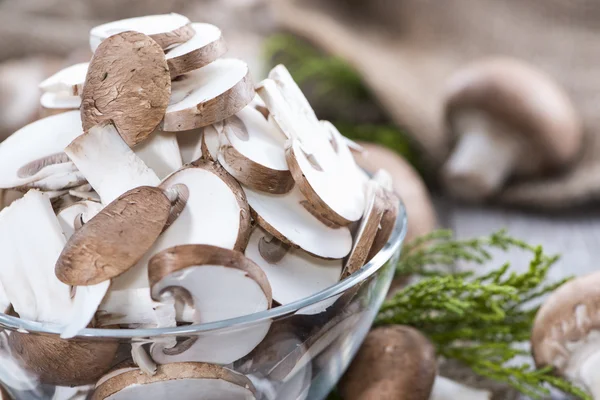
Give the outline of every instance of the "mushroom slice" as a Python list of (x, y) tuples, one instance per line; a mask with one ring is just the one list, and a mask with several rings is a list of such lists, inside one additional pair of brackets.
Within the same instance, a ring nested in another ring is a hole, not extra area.
[(284, 96), (292, 102), (294, 108), (298, 110), (308, 118), (316, 122), (319, 121), (313, 109), (301, 90), (285, 66), (281, 64), (279, 64), (272, 69), (269, 73), (268, 78), (272, 79), (277, 85), (277, 86)]
[(259, 227), (257, 227), (251, 235), (244, 255), (249, 258), (262, 268), (270, 282), (273, 292), (273, 299), (283, 305), (308, 297), (324, 289), (333, 285), (339, 281), (342, 268), (342, 260), (327, 260), (315, 257), (299, 249), (291, 249)]
[(92, 202), (101, 203), (101, 200), (98, 194), (93, 190), (89, 184), (83, 185), (70, 190), (68, 191), (69, 195), (76, 199), (79, 199)]
[(376, 234), (367, 258), (365, 262), (369, 261), (386, 245), (390, 238), (394, 229), (400, 210), (400, 199), (391, 189), (392, 185), (391, 181), (392, 179), (391, 175), (384, 170), (380, 170), (374, 175), (373, 180), (381, 184), (381, 189), (380, 193), (384, 206), (384, 211)]
[(371, 181), (368, 186), (367, 193), (368, 202), (356, 235), (352, 249), (344, 267), (342, 274), (342, 279), (349, 276), (361, 268), (366, 262), (372, 246), (374, 242), (380, 226), (380, 223), (386, 210), (382, 187), (376, 181)]
[(86, 400), (93, 389), (95, 385), (85, 385), (81, 386), (72, 387), (68, 386), (57, 386), (51, 400)]
[(234, 115), (252, 101), (255, 93), (248, 66), (245, 62), (235, 59), (220, 59), (201, 68), (181, 76), (173, 82), (171, 102), (166, 111), (162, 125), (163, 131), (176, 131), (189, 130), (210, 125)]
[(0, 144), (0, 188), (15, 188), (23, 186), (50, 176), (56, 171), (64, 172), (64, 166), (59, 164), (69, 163), (69, 159), (64, 155), (63, 150), (70, 142), (83, 133), (81, 126), (81, 119), (78, 111), (69, 112), (45, 118), (32, 123), (20, 129)]
[[(186, 300), (192, 303), (192, 323), (206, 323), (234, 318), (266, 310), (272, 306), (272, 293), (267, 277), (260, 267), (237, 251), (206, 245), (185, 245), (171, 248), (155, 255), (150, 261), (148, 271), (152, 297), (159, 302), (165, 293), (176, 298), (181, 291), (187, 292)], [(216, 335), (212, 334), (191, 337), (171, 348), (166, 348), (162, 342), (155, 343), (151, 348), (151, 354), (154, 360), (161, 364), (184, 361), (199, 361), (228, 364), (244, 356), (260, 343), (267, 333), (270, 325), (269, 321), (232, 332), (220, 332)], [(173, 292), (172, 288), (181, 288)]]
[(70, 238), (56, 263), (56, 275), (61, 281), (70, 285), (94, 285), (122, 274), (138, 262), (155, 241), (162, 231), (171, 211), (171, 202), (161, 189), (152, 187), (138, 187), (127, 192), (108, 205)]
[(289, 192), (294, 185), (294, 181), (287, 165), (284, 147), (284, 137), (272, 127), (260, 112), (253, 107), (247, 106), (237, 114), (223, 121), (218, 159), (225, 169), (241, 183), (256, 190), (279, 194)]
[(227, 47), (219, 28), (213, 25), (205, 23), (194, 23), (190, 25), (196, 34), (188, 41), (168, 51), (166, 54), (167, 61), (171, 77), (175, 77), (202, 67), (216, 60), (227, 52)]
[(70, 66), (59, 71), (39, 84), (39, 88), (44, 92), (59, 93), (64, 93), (73, 96), (79, 96), (82, 91), (88, 69), (89, 63), (80, 63)]
[(169, 14), (155, 15), (125, 19), (108, 23), (94, 27), (90, 32), (90, 45), (92, 52), (96, 52), (101, 42), (114, 35), (127, 31), (133, 31), (140, 32), (151, 37), (163, 49), (167, 49), (185, 42), (191, 39), (195, 33), (194, 29), (190, 26), (190, 22), (188, 18), (182, 15), (174, 13)]
[(178, 169), (182, 167), (182, 159), (176, 135), (168, 132), (155, 131), (147, 140), (140, 144), (133, 149), (136, 155), (151, 169), (155, 172), (160, 179), (163, 179)]
[[(72, 162), (62, 162), (57, 164), (53, 164), (51, 169), (52, 173), (48, 176), (22, 186), (20, 189), (35, 188), (48, 192), (53, 191), (59, 192), (70, 188), (79, 186), (85, 183), (86, 179)], [(57, 159), (55, 155), (47, 158), (47, 162), (52, 163), (53, 159), (60, 160), (69, 158), (64, 154), (60, 154)], [(40, 167), (45, 161), (42, 160), (42, 163), (37, 166), (33, 166), (33, 169)], [(25, 171), (27, 167), (22, 170)]]
[(138, 32), (123, 32), (107, 39), (99, 46), (90, 62), (82, 94), (81, 113), (83, 127), (86, 131), (99, 123), (112, 120), (120, 134), (129, 146), (134, 146), (147, 138), (155, 129), (161, 121), (169, 102), (171, 82), (164, 52), (150, 37)]
[(149, 287), (115, 289), (116, 284), (113, 284), (102, 302), (99, 306), (96, 316), (96, 327), (106, 327), (114, 325), (124, 325), (128, 327), (141, 327), (154, 328), (171, 327), (176, 325), (175, 304), (167, 298), (160, 302), (156, 302), (151, 299), (150, 294)]
[(103, 206), (99, 203), (91, 201), (82, 201), (73, 204), (61, 210), (57, 215), (63, 233), (67, 240), (86, 223), (99, 213), (102, 210)]
[(179, 400), (194, 400), (200, 397), (204, 400), (217, 400), (221, 399), (238, 400), (251, 400), (256, 399), (256, 390), (248, 378), (236, 372), (219, 366), (202, 363), (175, 363), (159, 366), (155, 375), (151, 376), (142, 373), (138, 370), (124, 371), (104, 381), (98, 385), (91, 400), (126, 400), (149, 399), (164, 399), (171, 398)]
[(81, 103), (81, 97), (75, 95), (71, 95), (64, 93), (60, 93), (48, 92), (43, 94), (40, 98), (40, 102), (41, 106), (45, 109), (51, 110), (56, 113), (60, 112), (64, 112), (72, 110), (79, 110)]
[(277, 195), (260, 192), (244, 187), (246, 195), (256, 221), (266, 231), (281, 241), (302, 249), (318, 257), (336, 259), (344, 258), (350, 251), (352, 247), (352, 239), (350, 231), (347, 227), (332, 228), (313, 216), (302, 204), (306, 201), (297, 187), (285, 194)]
[(160, 183), (160, 179), (129, 147), (121, 137), (113, 125), (109, 123), (96, 126), (74, 140), (63, 150), (87, 179), (90, 184), (100, 196), (104, 204), (108, 204), (126, 191), (143, 185), (156, 186)]

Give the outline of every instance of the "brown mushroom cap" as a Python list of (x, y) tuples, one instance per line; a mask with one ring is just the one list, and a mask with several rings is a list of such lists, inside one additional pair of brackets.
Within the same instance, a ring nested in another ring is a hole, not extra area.
[(408, 229), (406, 237), (406, 242), (428, 233), (434, 230), (437, 224), (436, 214), (428, 190), (420, 176), (408, 162), (392, 150), (380, 145), (363, 142), (358, 143), (365, 151), (355, 154), (356, 163), (362, 168), (373, 173), (382, 168), (390, 173), (393, 179), (393, 189), (400, 196), (408, 214)]
[(117, 341), (84, 341), (64, 340), (57, 336), (46, 336), (22, 333), (14, 331), (8, 337), (8, 343), (13, 356), (19, 360), (25, 368), (36, 374), (42, 383), (64, 386), (76, 386), (94, 383), (111, 368), (119, 345)]
[[(532, 151), (540, 156), (537, 165), (528, 165), (529, 173), (537, 173), (548, 168), (560, 167), (574, 159), (580, 149), (583, 134), (579, 117), (573, 105), (564, 90), (555, 83), (552, 78), (536, 68), (518, 60), (506, 58), (490, 58), (475, 62), (461, 69), (449, 79), (446, 91), (446, 118), (448, 125), (452, 127), (455, 116), (465, 110), (476, 110), (481, 111), (504, 124), (526, 144), (530, 146)], [(533, 154), (529, 154), (529, 159), (527, 164), (531, 164)]]
[(435, 351), (431, 343), (418, 331), (411, 327), (397, 325), (377, 328), (371, 331), (368, 335), (354, 360), (342, 379), (339, 386), (342, 397), (346, 400), (364, 399), (393, 400), (428, 400), (431, 392), (437, 371)]
[(59, 280), (70, 285), (93, 285), (120, 275), (136, 264), (153, 244), (161, 233), (171, 213), (171, 201), (167, 198), (162, 189), (151, 187), (138, 187), (127, 192), (111, 203), (73, 235), (67, 243), (56, 264), (55, 272)]
[(90, 63), (82, 94), (81, 114), (84, 131), (104, 121), (112, 120), (120, 134), (130, 147), (141, 142), (154, 131), (163, 118), (169, 102), (171, 91), (171, 79), (164, 52), (160, 46), (151, 38), (141, 33), (128, 31), (109, 37), (100, 44)]
[(600, 325), (600, 271), (584, 276), (578, 277), (566, 283), (554, 291), (540, 308), (535, 319), (531, 340), (533, 356), (538, 367), (552, 366), (560, 374), (565, 374), (571, 356), (576, 347), (576, 342), (583, 342), (593, 330), (597, 330)]

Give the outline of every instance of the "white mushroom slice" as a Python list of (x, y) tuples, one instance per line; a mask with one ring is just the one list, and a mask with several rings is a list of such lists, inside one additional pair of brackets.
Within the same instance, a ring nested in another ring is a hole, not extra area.
[(156, 173), (159, 178), (163, 179), (178, 169), (182, 167), (182, 160), (177, 138), (174, 133), (155, 131), (147, 140), (136, 146), (133, 150), (138, 157), (152, 170)]
[(141, 371), (148, 375), (153, 375), (157, 372), (157, 367), (156, 363), (152, 360), (144, 348), (142, 343), (136, 343), (138, 342), (130, 344), (132, 348), (131, 353), (132, 359), (135, 365), (139, 367)]
[(87, 201), (82, 201), (73, 204), (61, 210), (57, 215), (63, 233), (67, 240), (72, 236), (74, 232), (80, 228), (102, 210), (103, 206), (97, 202)]
[(200, 162), (194, 166), (187, 166), (168, 177), (160, 186), (165, 190), (179, 184), (185, 185), (188, 190), (187, 204), (179, 216), (170, 227), (166, 229), (138, 264), (114, 281), (115, 289), (148, 287), (147, 268), (148, 262), (152, 256), (165, 249), (175, 246), (189, 244), (205, 244), (243, 251), (246, 245), (250, 232), (250, 215), (248, 205), (243, 191), (237, 182), (219, 166), (210, 162)]
[(258, 227), (251, 234), (245, 255), (262, 268), (270, 282), (273, 292), (273, 299), (283, 305), (305, 298), (335, 284), (339, 281), (342, 268), (342, 260), (327, 260), (315, 257), (299, 249), (291, 249)]
[(294, 181), (287, 165), (284, 148), (285, 137), (273, 128), (259, 111), (252, 107), (247, 106), (237, 114), (223, 121), (218, 159), (225, 169), (241, 183), (256, 190), (265, 191), (271, 193), (287, 193), (294, 185)]
[(88, 201), (99, 203), (101, 202), (101, 200), (99, 196), (96, 192), (92, 190), (90, 185), (90, 190), (81, 190), (80, 187), (69, 190), (69, 195), (75, 198), (83, 200)]
[(90, 322), (106, 290), (108, 285), (91, 287), (86, 290), (77, 290), (74, 299), (71, 295), (71, 287), (59, 281), (54, 272), (54, 266), (66, 242), (59, 223), (54, 214), (49, 198), (40, 192), (32, 189), (22, 198), (0, 212), (0, 235), (3, 239), (0, 243), (0, 248), (5, 256), (5, 263), (0, 272), (0, 279), (6, 291), (7, 297), (21, 318), (36, 321), (52, 323), (68, 327), (69, 331), (82, 329)]
[(91, 392), (95, 387), (92, 385), (86, 385), (82, 386), (71, 387), (67, 386), (57, 386), (51, 400), (86, 400)]
[(126, 191), (143, 185), (156, 186), (160, 183), (160, 179), (128, 146), (112, 124), (103, 124), (92, 128), (87, 132), (74, 140), (65, 148), (65, 152), (87, 179), (90, 184), (100, 196), (103, 204), (109, 204)]
[(125, 325), (131, 327), (154, 327), (159, 328), (176, 326), (175, 310), (173, 301), (168, 301), (156, 302), (151, 299), (150, 292), (148, 287), (115, 290), (113, 285), (100, 305), (96, 317), (96, 325), (99, 327), (105, 327), (113, 325)]
[(352, 239), (350, 231), (347, 227), (332, 228), (315, 217), (301, 204), (306, 201), (297, 187), (282, 195), (277, 195), (260, 192), (244, 187), (247, 198), (256, 220), (261, 227), (281, 241), (302, 249), (318, 257), (337, 259), (345, 257), (350, 252), (352, 245)]
[(287, 99), (292, 102), (293, 107), (300, 111), (308, 118), (316, 122), (318, 119), (313, 109), (297, 84), (285, 66), (281, 64), (274, 67), (269, 73), (268, 78), (272, 79), (276, 84), (285, 97)]
[(386, 207), (382, 192), (383, 190), (377, 182), (371, 181), (368, 186), (367, 193), (367, 206), (354, 239), (353, 247), (347, 260), (342, 273), (342, 278), (349, 276), (361, 268), (366, 262), (372, 246), (374, 242), (380, 226), (380, 223), (386, 210)]
[(227, 47), (221, 33), (220, 29), (213, 25), (205, 23), (193, 23), (191, 26), (196, 34), (188, 41), (170, 50), (166, 53), (167, 61), (171, 77), (175, 77), (202, 67), (216, 60), (227, 52)]
[(248, 66), (245, 62), (235, 59), (220, 59), (201, 68), (181, 76), (172, 83), (171, 101), (166, 111), (162, 125), (163, 131), (176, 131), (189, 130), (210, 125), (229, 117), (238, 112), (253, 100), (255, 93)]
[(75, 294), (73, 298), (73, 308), (71, 312), (71, 318), (69, 323), (63, 328), (60, 337), (66, 339), (74, 337), (92, 321), (99, 306), (106, 294), (110, 285), (110, 281), (108, 280), (94, 285), (84, 286), (77, 286), (73, 288)]
[[(71, 111), (39, 120), (28, 125), (16, 132), (0, 144), (0, 188), (13, 188), (23, 186), (50, 176), (56, 171), (56, 164), (68, 162), (68, 158), (63, 152), (65, 147), (77, 137), (83, 133), (79, 111)], [(64, 167), (58, 167), (58, 172), (64, 172)]]
[(182, 15), (174, 13), (171, 14), (155, 15), (125, 19), (108, 23), (94, 27), (90, 32), (90, 46), (93, 53), (103, 40), (113, 35), (128, 31), (136, 31), (148, 35), (158, 43), (163, 49), (167, 49), (176, 45), (186, 42), (194, 36), (195, 32), (190, 25), (189, 19)]
[(73, 65), (63, 69), (56, 73), (39, 84), (39, 88), (44, 92), (60, 93), (63, 92), (68, 95), (75, 96), (80, 96), (86, 76), (89, 64), (88, 62)]
[(256, 400), (256, 390), (248, 378), (231, 370), (214, 365), (201, 363), (174, 363), (159, 366), (156, 374), (152, 376), (145, 375), (139, 370), (124, 371), (108, 379), (104, 380), (102, 384), (98, 385), (91, 400), (136, 400), (140, 399), (151, 400), (165, 399), (194, 400), (201, 398), (205, 400), (218, 400), (222, 399), (235, 400)]
[(197, 159), (203, 158), (205, 159), (214, 161), (218, 159), (218, 155), (220, 144), (219, 134), (223, 128), (222, 122), (220, 122), (215, 124), (202, 128), (203, 132), (201, 140), (197, 145), (194, 151), (192, 158)]
[[(51, 175), (22, 186), (21, 189), (30, 188), (36, 188), (45, 191), (62, 191), (70, 188), (79, 186), (85, 183), (86, 179), (72, 162), (68, 161), (48, 166), (48, 171), (52, 171)], [(58, 156), (53, 156), (47, 159), (50, 164), (53, 160), (69, 159), (64, 153)], [(33, 167), (32, 171), (44, 164), (44, 160), (41, 163)]]
[[(153, 257), (149, 264), (148, 271), (152, 297), (159, 302), (164, 294), (181, 298), (181, 293), (185, 293), (183, 300), (193, 308), (193, 323), (207, 323), (234, 318), (270, 309), (272, 302), (272, 293), (267, 277), (260, 267), (239, 252), (214, 246), (202, 245), (185, 245), (167, 249)], [(185, 361), (199, 361), (223, 364), (228, 364), (244, 356), (260, 343), (267, 333), (270, 325), (269, 321), (232, 332), (219, 332), (215, 335), (210, 333), (191, 337), (171, 348), (165, 348), (162, 342), (155, 343), (151, 349), (152, 358), (160, 364)]]
[(40, 103), (43, 108), (53, 110), (62, 110), (66, 111), (71, 110), (78, 110), (81, 105), (81, 97), (75, 95), (71, 95), (64, 93), (60, 93), (48, 92), (43, 94), (40, 99)]
[(202, 136), (203, 128), (193, 129), (195, 130), (177, 132), (176, 135), (179, 148), (183, 164), (188, 164), (196, 160), (201, 157), (195, 157), (196, 149), (200, 147)]

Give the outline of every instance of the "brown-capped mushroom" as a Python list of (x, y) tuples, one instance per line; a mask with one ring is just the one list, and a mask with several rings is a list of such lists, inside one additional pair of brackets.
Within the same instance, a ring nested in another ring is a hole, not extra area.
[(600, 296), (600, 272), (578, 277), (562, 285), (551, 294), (540, 308), (535, 318), (531, 339), (532, 351), (537, 367), (552, 367), (556, 373), (566, 378), (575, 384), (584, 388), (596, 399), (600, 398), (599, 352), (598, 347), (600, 332), (598, 328), (598, 300)]
[(478, 201), (491, 196), (500, 190), (509, 178), (541, 175), (564, 167), (574, 161), (581, 147), (583, 134), (580, 119), (566, 92), (549, 76), (532, 66), (518, 60), (503, 58), (491, 58), (475, 62), (459, 70), (447, 83), (445, 103), (446, 123), (457, 143), (442, 170), (442, 180), (448, 191), (456, 197)]
[(90, 47), (94, 53), (103, 41), (111, 36), (127, 31), (136, 31), (149, 36), (160, 45), (161, 49), (168, 49), (180, 44), (184, 43), (189, 40), (195, 35), (195, 31), (192, 27), (188, 18), (182, 15), (174, 13), (168, 14), (154, 15), (124, 19), (97, 26), (91, 29), (90, 34)]
[(226, 399), (233, 400), (256, 400), (256, 390), (249, 379), (234, 371), (219, 366), (203, 363), (187, 363), (173, 363), (159, 366), (155, 375), (149, 376), (136, 369), (124, 369), (106, 379), (102, 379), (95, 390), (91, 400), (109, 400), (167, 399), (190, 400), (201, 398), (208, 400)]
[(82, 94), (81, 115), (83, 127), (86, 131), (100, 123), (111, 120), (128, 145), (133, 146), (145, 140), (155, 129), (162, 119), (167, 108), (171, 91), (171, 81), (164, 52), (154, 40), (142, 33), (129, 31), (114, 35), (103, 41), (99, 46), (90, 62)]
[(367, 171), (374, 173), (381, 169), (385, 170), (391, 175), (393, 191), (399, 195), (406, 209), (408, 217), (408, 224), (406, 241), (410, 241), (415, 238), (429, 233), (434, 230), (437, 224), (436, 214), (428, 190), (420, 176), (408, 162), (392, 150), (380, 145), (363, 142), (357, 142), (364, 149), (355, 153), (355, 157), (358, 165)]

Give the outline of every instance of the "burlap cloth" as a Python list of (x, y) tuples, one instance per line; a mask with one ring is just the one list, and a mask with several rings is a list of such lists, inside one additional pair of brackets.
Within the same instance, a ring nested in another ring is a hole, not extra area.
[(576, 105), (584, 121), (586, 140), (581, 157), (573, 167), (561, 175), (511, 183), (497, 199), (501, 203), (540, 208), (571, 207), (600, 199), (600, 48), (600, 2), (593, 0), (303, 0), (274, 0), (275, 18), (287, 29), (306, 38), (328, 52), (343, 57), (355, 67), (394, 121), (405, 128), (422, 150), (427, 163), (434, 171), (448, 156), (448, 136), (442, 123), (442, 88), (447, 77), (469, 61), (490, 55), (505, 55), (517, 57), (533, 63), (554, 77), (566, 90)]

